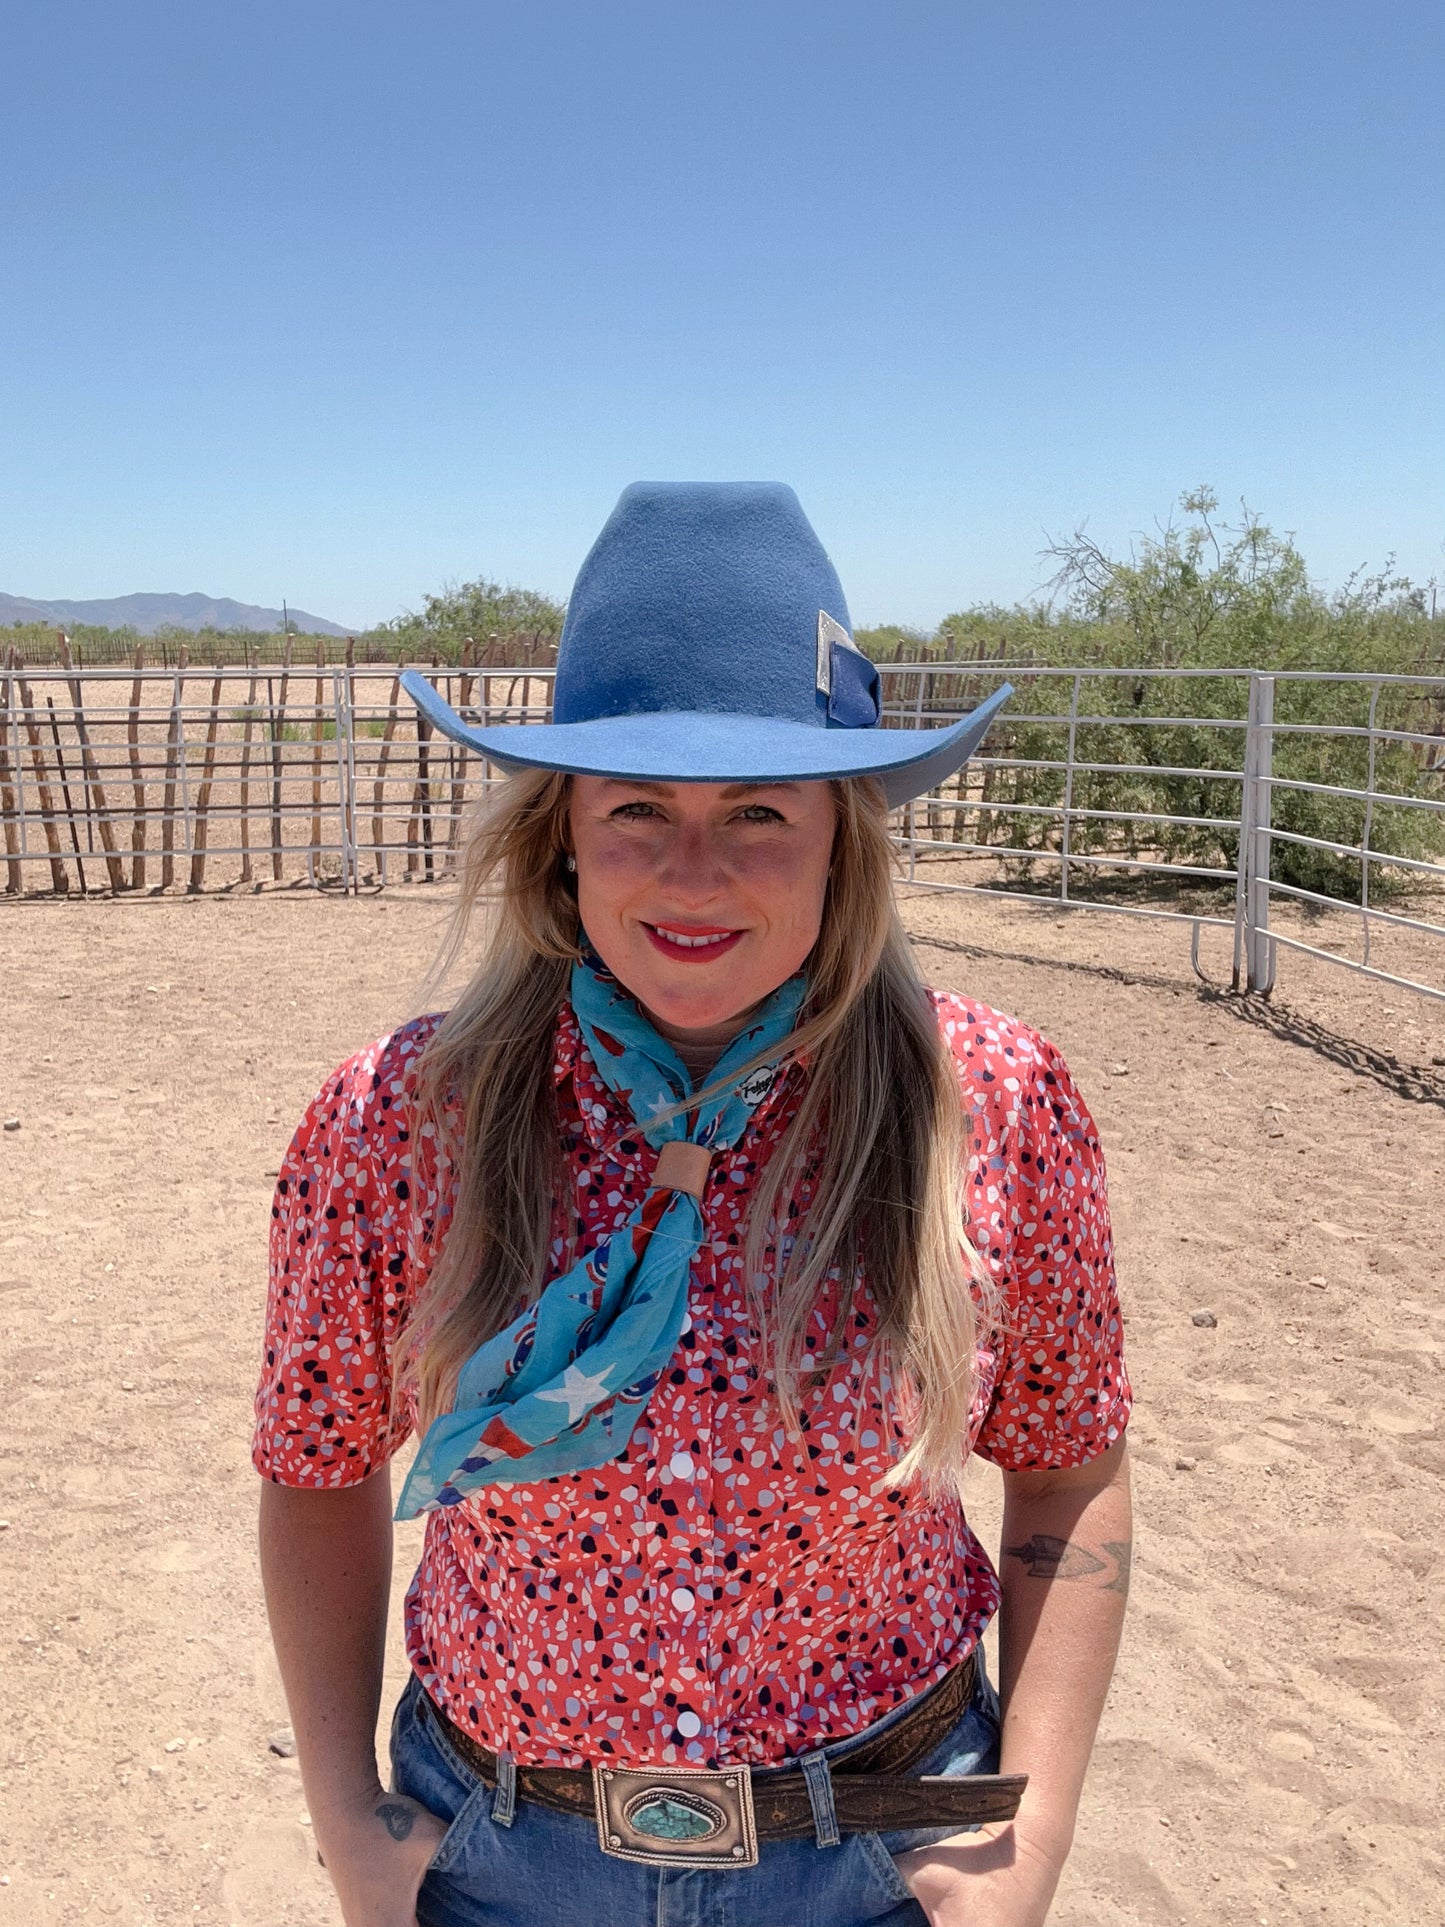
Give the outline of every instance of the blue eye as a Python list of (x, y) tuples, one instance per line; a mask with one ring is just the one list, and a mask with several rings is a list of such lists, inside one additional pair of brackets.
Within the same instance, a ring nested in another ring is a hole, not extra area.
[(752, 805), (745, 808), (740, 814), (744, 820), (759, 823), (780, 823), (784, 820), (780, 812), (770, 806)]
[(643, 799), (638, 799), (619, 806), (610, 813), (611, 819), (632, 820), (643, 820), (656, 814), (655, 806)]

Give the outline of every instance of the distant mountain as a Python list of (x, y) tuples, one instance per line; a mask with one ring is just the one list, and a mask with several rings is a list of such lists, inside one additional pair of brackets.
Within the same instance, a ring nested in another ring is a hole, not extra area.
[[(283, 611), (199, 594), (137, 594), (111, 599), (76, 601), (40, 601), (0, 593), (0, 625), (32, 622), (119, 628), (128, 626), (147, 636), (166, 626), (195, 632), (204, 628), (274, 633), (283, 627)], [(292, 628), (304, 633), (341, 637), (356, 632), (294, 608), (288, 611)]]

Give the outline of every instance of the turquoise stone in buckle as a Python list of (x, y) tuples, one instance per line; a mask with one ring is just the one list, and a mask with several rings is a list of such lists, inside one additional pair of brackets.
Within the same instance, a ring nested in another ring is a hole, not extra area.
[(711, 1838), (723, 1829), (726, 1817), (713, 1803), (692, 1795), (682, 1795), (663, 1788), (653, 1788), (627, 1802), (624, 1812), (634, 1831), (647, 1837), (663, 1840), (697, 1840)]
[(757, 1845), (748, 1769), (629, 1769), (593, 1765), (594, 1798), (601, 1850), (610, 1856), (652, 1864), (709, 1869), (757, 1865)]

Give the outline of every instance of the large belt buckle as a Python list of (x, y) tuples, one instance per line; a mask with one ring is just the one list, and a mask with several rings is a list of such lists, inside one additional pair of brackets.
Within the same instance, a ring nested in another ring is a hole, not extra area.
[(654, 1865), (702, 1869), (753, 1867), (758, 1863), (758, 1852), (749, 1772), (747, 1768), (656, 1770), (620, 1768), (593, 1764), (595, 1809), (601, 1850), (612, 1857)]

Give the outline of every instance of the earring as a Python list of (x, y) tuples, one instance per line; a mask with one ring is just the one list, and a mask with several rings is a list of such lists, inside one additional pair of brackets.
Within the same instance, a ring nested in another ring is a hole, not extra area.
[(568, 854), (565, 860), (565, 868), (570, 873), (575, 873), (577, 868), (576, 860), (574, 855)]

